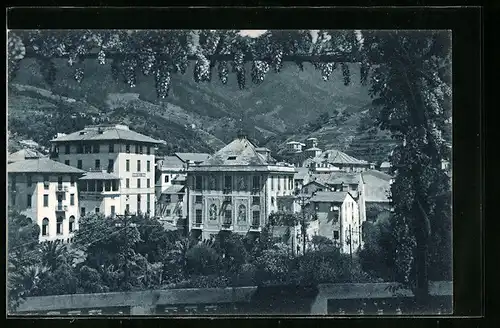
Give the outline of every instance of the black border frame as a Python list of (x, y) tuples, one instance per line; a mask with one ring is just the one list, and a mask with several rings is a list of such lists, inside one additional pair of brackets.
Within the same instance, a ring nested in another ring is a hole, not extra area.
[[(217, 8), (148, 8), (144, 7), (128, 8), (18, 8), (7, 10), (8, 29), (47, 29), (98, 28), (168, 29), (177, 28), (214, 28), (277, 29), (281, 28), (296, 29), (300, 28), (365, 29), (451, 29), (453, 34), (453, 213), (454, 291), (454, 317), (484, 315), (484, 227), (482, 207), (484, 197), (483, 144), (484, 117), (482, 97), (483, 36), (482, 23), (483, 13), (481, 7), (425, 8), (421, 7), (377, 8), (332, 7), (314, 8), (265, 8), (261, 7)], [(310, 320), (289, 318), (275, 319), (278, 325), (310, 324)], [(456, 321), (452, 319), (419, 317), (416, 321), (426, 325)], [(114, 322), (141, 325), (144, 321), (148, 326), (157, 322), (146, 318), (136, 319), (119, 319)], [(335, 324), (358, 324), (366, 321), (370, 322), (369, 318), (339, 319)], [(54, 324), (45, 320), (21, 319), (24, 324), (32, 321), (35, 325)], [(73, 324), (84, 325), (97, 323), (95, 319), (78, 319)], [(408, 317), (395, 319), (398, 325), (410, 323)], [(270, 322), (255, 318), (256, 324)], [(311, 317), (317, 323), (329, 322)], [(189, 319), (190, 323), (198, 324), (198, 319)], [(175, 320), (175, 324), (182, 324), (182, 320)], [(380, 320), (388, 322), (393, 318)], [(60, 321), (70, 322), (71, 318)]]

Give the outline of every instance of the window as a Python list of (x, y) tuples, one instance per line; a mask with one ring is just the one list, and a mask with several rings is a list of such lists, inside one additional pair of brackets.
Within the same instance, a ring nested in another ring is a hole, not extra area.
[(141, 211), (141, 196), (139, 193), (137, 196), (137, 212), (140, 213)]
[(127, 159), (126, 162), (126, 172), (129, 172), (130, 170), (130, 160)]
[(279, 177), (277, 177), (277, 190), (280, 191), (281, 189), (281, 178)]
[(130, 205), (128, 204), (126, 204), (125, 213), (129, 213), (130, 211)]
[(65, 154), (70, 154), (70, 145), (65, 145)]
[(32, 177), (31, 175), (27, 175), (27, 183), (28, 187), (31, 187), (32, 183)]
[(87, 145), (83, 146), (85, 147), (85, 153), (91, 153), (92, 151), (91, 145)]
[(126, 188), (130, 188), (130, 179), (128, 178), (126, 178)]
[(260, 182), (260, 176), (253, 176), (253, 190), (255, 191), (259, 191), (261, 189)]
[(74, 231), (75, 227), (75, 218), (74, 216), (70, 216), (69, 219), (69, 231), (70, 233)]
[(150, 194), (146, 194), (147, 204), (146, 210), (149, 214), (150, 210), (150, 200), (151, 202), (150, 197), (151, 199), (150, 195), (151, 196)]
[(252, 197), (252, 205), (260, 205), (260, 197)]
[(44, 218), (42, 221), (42, 236), (48, 236), (49, 231), (48, 227), (49, 229), (49, 220), (48, 218)]
[(150, 180), (148, 177), (147, 182), (147, 188), (150, 188)]
[(98, 214), (100, 213), (100, 208), (98, 207), (95, 208), (95, 213)]
[(70, 205), (73, 206), (75, 205), (75, 196), (74, 194), (70, 194)]
[(81, 209), (80, 213), (81, 217), (84, 217), (86, 213), (86, 208), (85, 207), (81, 207)]
[(79, 144), (77, 148), (77, 153), (81, 154), (82, 153), (84, 152), (84, 149), (82, 144)]
[(147, 146), (147, 155), (150, 155), (151, 153), (151, 147), (149, 146)]
[(238, 209), (238, 223), (242, 223), (246, 222), (247, 214), (247, 213), (245, 205), (241, 204)]
[(111, 216), (115, 216), (116, 210), (115, 211), (115, 207), (116, 206), (112, 205), (110, 210), (111, 214)]
[(229, 155), (228, 160), (236, 160), (237, 156), (230, 156)]
[(196, 196), (195, 199), (195, 203), (197, 204), (201, 204), (202, 202), (202, 196)]
[(147, 164), (147, 168), (146, 166), (147, 172), (150, 172), (150, 165), (151, 163), (148, 159)]
[(259, 226), (260, 224), (260, 211), (253, 211), (252, 224), (254, 226)]
[(171, 215), (171, 210), (169, 209), (166, 210), (166, 215), (169, 216)]
[(137, 172), (140, 172), (141, 170), (141, 161), (139, 160), (137, 160)]
[(46, 175), (43, 177), (44, 181), (44, 189), (47, 190), (49, 189), (49, 176)]
[(164, 182), (167, 183), (169, 182), (169, 175), (165, 175)]
[(109, 159), (108, 162), (108, 170), (107, 168), (108, 173), (110, 173), (114, 172), (114, 161), (113, 159)]
[(232, 211), (230, 209), (226, 209), (224, 212), (224, 224), (227, 225), (233, 224), (232, 223)]
[(30, 208), (32, 207), (32, 196), (33, 195), (29, 194), (27, 196), (27, 207)]
[(106, 180), (104, 185), (105, 189), (105, 191), (111, 191), (111, 182), (110, 180)]
[(43, 195), (43, 205), (44, 207), (48, 207), (49, 205), (49, 195)]
[(217, 220), (217, 206), (215, 204), (211, 204), (210, 206), (209, 213), (209, 219), (212, 221)]
[(337, 230), (333, 231), (333, 236), (335, 240), (338, 240), (339, 238), (339, 232), (340, 231)]
[(275, 198), (273, 197), (271, 197), (271, 205), (274, 205), (275, 203)]
[(274, 190), (274, 177), (272, 176), (270, 177), (271, 183), (271, 190)]
[(58, 217), (57, 219), (56, 226), (56, 234), (59, 235), (63, 234), (63, 219), (62, 217)]
[(139, 177), (137, 180), (137, 188), (139, 188), (140, 190), (141, 186), (141, 180)]
[(239, 192), (240, 191), (245, 191), (247, 188), (246, 183), (247, 185), (246, 177), (244, 176), (239, 176), (237, 180), (237, 184)]
[(93, 153), (99, 153), (100, 151), (100, 146), (98, 144), (94, 144), (96, 145), (93, 145)]
[(171, 201), (171, 195), (165, 195), (165, 202), (166, 202), (170, 203)]
[(109, 153), (114, 153), (114, 144), (109, 144)]
[(11, 200), (12, 207), (13, 206), (17, 205), (16, 204), (16, 196), (18, 195), (14, 194), (13, 193)]
[(195, 213), (195, 217), (196, 223), (201, 224), (202, 222), (202, 211), (203, 210), (197, 209)]
[(77, 167), (78, 169), (82, 169), (83, 166), (82, 161), (83, 160), (78, 160), (77, 163)]
[(202, 190), (202, 176), (196, 176), (195, 179), (195, 190)]
[(215, 175), (211, 175), (209, 178), (209, 188), (210, 190), (214, 190), (218, 189), (218, 184), (217, 177)]
[(130, 153), (130, 146), (128, 143), (126, 146), (126, 153)]
[(95, 191), (99, 192), (103, 191), (103, 181), (101, 180), (97, 180), (97, 187), (96, 185), (97, 190)]
[(71, 166), (70, 165), (70, 160), (65, 160), (65, 165)]
[(231, 191), (232, 189), (232, 176), (225, 176), (224, 183), (224, 187), (227, 192)]
[(101, 160), (97, 159), (95, 161), (95, 168), (96, 170), (100, 170), (101, 164), (100, 166), (100, 161)]
[(75, 186), (75, 176), (71, 175), (70, 178), (70, 184), (71, 186)]

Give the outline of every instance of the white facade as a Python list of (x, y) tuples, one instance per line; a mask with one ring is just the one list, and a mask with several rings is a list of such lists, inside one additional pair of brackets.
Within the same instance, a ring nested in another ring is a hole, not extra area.
[(38, 173), (19, 173), (17, 174), (9, 174), (9, 205), (14, 209), (25, 215), (40, 226), (40, 241), (45, 241), (62, 240), (67, 243), (74, 237), (74, 231), (78, 230), (79, 212), (79, 197), (76, 183), (78, 176), (76, 175), (49, 173), (44, 174)]
[[(142, 142), (130, 140), (100, 140), (85, 140), (55, 141), (53, 159), (62, 163), (88, 171), (99, 171), (103, 170), (114, 175), (119, 179), (118, 190), (112, 191), (97, 191), (81, 193), (86, 196), (81, 199), (80, 210), (89, 213), (95, 213), (97, 208), (99, 212), (108, 215), (112, 213), (123, 215), (127, 211), (131, 213), (147, 213), (154, 217), (155, 205), (155, 144), (150, 142)], [(118, 128), (128, 130), (122, 127)]]
[(330, 239), (341, 248), (341, 252), (346, 253), (354, 252), (363, 246), (362, 235), (362, 220), (359, 214), (359, 206), (355, 199), (347, 192), (345, 198), (341, 201), (323, 199), (319, 200), (312, 197), (311, 204), (318, 220), (318, 235), (326, 237)]

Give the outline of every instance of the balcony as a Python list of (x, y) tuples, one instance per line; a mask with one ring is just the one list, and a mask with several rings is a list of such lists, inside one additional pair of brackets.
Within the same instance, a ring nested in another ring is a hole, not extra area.
[(56, 212), (66, 212), (68, 210), (68, 206), (66, 205), (62, 205), (58, 204), (57, 206), (56, 204)]
[(66, 186), (61, 185), (57, 185), (56, 190), (56, 192), (66, 192), (68, 191), (68, 187)]
[(249, 230), (253, 232), (261, 232), (262, 229), (259, 222), (253, 222), (251, 225)]
[(192, 225), (192, 229), (200, 230), (203, 229), (203, 223), (201, 222), (193, 222)]
[(222, 226), (222, 230), (233, 230), (233, 227), (232, 222), (228, 221), (227, 221), (223, 223)]

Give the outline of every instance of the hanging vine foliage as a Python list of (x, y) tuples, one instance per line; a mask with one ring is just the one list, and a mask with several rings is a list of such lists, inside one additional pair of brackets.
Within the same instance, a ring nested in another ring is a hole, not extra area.
[[(247, 69), (245, 63), (251, 62), (251, 80), (257, 84), (262, 83), (270, 70), (280, 73), (285, 59), (296, 57), (294, 61), (299, 69), (303, 69), (303, 63), (308, 61), (318, 64), (318, 59), (306, 59), (310, 55), (325, 56), (342, 56), (355, 60), (352, 50), (357, 46), (353, 31), (321, 31), (316, 45), (309, 30), (271, 30), (256, 38), (241, 36), (238, 30), (204, 30), (200, 31), (178, 30), (102, 30), (48, 31), (9, 31), (9, 78), (13, 78), (18, 68), (19, 61), (26, 55), (42, 60), (41, 68), (43, 75), (49, 84), (53, 83), (54, 67), (45, 59), (64, 58), (69, 66), (74, 68), (74, 78), (81, 83), (85, 72), (83, 63), (85, 59), (94, 58), (100, 65), (111, 64), (113, 79), (122, 80), (132, 88), (136, 85), (138, 71), (147, 77), (154, 73), (157, 83), (157, 93), (160, 98), (170, 89), (171, 74), (176, 73), (185, 74), (190, 60), (194, 60), (193, 77), (196, 82), (201, 83), (211, 81), (213, 68), (217, 68), (218, 76), (222, 83), (226, 84), (230, 71), (228, 67), (231, 63), (232, 72), (236, 75), (239, 87), (245, 89)], [(336, 64), (332, 62), (325, 65), (315, 65), (322, 73), (327, 81)]]

